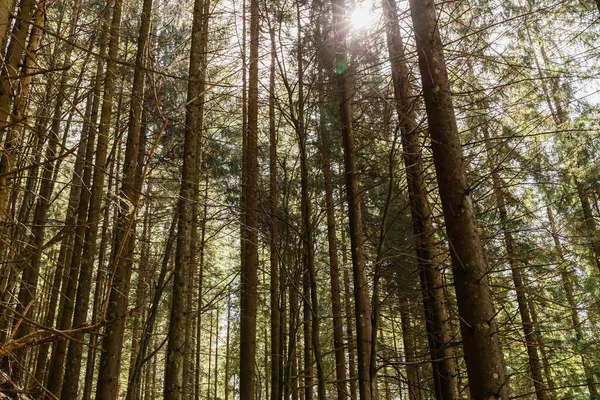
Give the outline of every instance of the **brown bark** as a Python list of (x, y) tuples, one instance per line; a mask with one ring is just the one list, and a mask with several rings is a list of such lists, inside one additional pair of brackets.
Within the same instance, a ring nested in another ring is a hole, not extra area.
[(173, 290), (169, 328), (169, 335), (164, 393), (165, 399), (182, 399), (184, 394), (183, 379), (184, 357), (186, 352), (185, 333), (186, 320), (191, 310), (187, 302), (187, 292), (190, 288), (188, 282), (193, 275), (194, 258), (191, 241), (194, 218), (194, 198), (196, 192), (194, 184), (197, 180), (199, 162), (198, 157), (200, 153), (198, 148), (201, 144), (200, 139), (202, 133), (203, 97), (205, 73), (205, 65), (203, 65), (203, 55), (206, 45), (203, 27), (205, 15), (204, 0), (196, 0), (194, 6), (192, 28), (192, 40), (190, 52), (189, 76), (186, 112), (186, 126), (183, 161), (182, 180), (177, 211), (179, 215), (177, 237)]
[(344, 168), (346, 180), (346, 187), (353, 272), (356, 323), (357, 329), (358, 371), (360, 398), (364, 400), (371, 400), (372, 396), (370, 369), (372, 333), (372, 326), (368, 284), (366, 276), (366, 258), (364, 252), (364, 238), (360, 198), (360, 192), (355, 159), (356, 155), (354, 136), (352, 129), (352, 111), (350, 103), (350, 95), (346, 49), (346, 35), (347, 31), (344, 20), (344, 9), (343, 0), (332, 0), (333, 16), (333, 22), (335, 34), (336, 62), (336, 88), (339, 104), (339, 111), (344, 154)]
[(470, 189), (467, 179), (466, 168), (455, 118), (442, 44), (438, 28), (437, 13), (433, 0), (410, 0), (410, 4), (418, 54), (434, 161), (453, 267), (453, 273), (471, 397), (479, 399), (508, 398), (508, 387), (504, 369), (504, 361), (494, 319), (495, 313), (488, 281), (488, 270), (475, 219), (474, 209), (469, 194)]
[(171, 276), (167, 276), (170, 261), (172, 257), (172, 251), (175, 240), (175, 229), (177, 225), (177, 213), (175, 213), (170, 226), (166, 244), (165, 245), (161, 267), (158, 279), (156, 282), (153, 298), (144, 323), (143, 333), (139, 341), (139, 347), (134, 365), (130, 366), (133, 370), (130, 381), (128, 383), (128, 387), (126, 399), (130, 400), (139, 398), (140, 393), (136, 391), (136, 387), (141, 384), (141, 372), (144, 362), (147, 362), (147, 351), (151, 344), (156, 320), (161, 300), (165, 287)]
[[(125, 322), (120, 316), (124, 314), (127, 308), (131, 269), (134, 236), (131, 227), (137, 211), (138, 194), (141, 188), (141, 179), (137, 175), (137, 155), (138, 151), (144, 76), (139, 73), (145, 54), (145, 44), (136, 56), (136, 68), (129, 120), (128, 133), (123, 170), (123, 179), (119, 195), (121, 202), (115, 228), (116, 233), (107, 275), (107, 290), (105, 301), (101, 315), (103, 320), (112, 321), (106, 327), (102, 341), (102, 349), (96, 395), (97, 399), (113, 399), (118, 395), (118, 381)], [(99, 128), (96, 161), (88, 221), (90, 227), (86, 233), (86, 247), (89, 246), (89, 255), (83, 259), (78, 296), (78, 305), (81, 298), (81, 310), (88, 308), (89, 294), (83, 291), (90, 287), (83, 284), (83, 276), (90, 278), (96, 249), (95, 244), (97, 233), (97, 226), (94, 221), (99, 215), (105, 171), (100, 170), (98, 158), (105, 157), (104, 148), (108, 135), (111, 118), (112, 99), (117, 73), (116, 63), (118, 55), (122, 5), (122, 0), (115, 0), (110, 32), (109, 52), (101, 116)], [(78, 377), (81, 361), (82, 347), (80, 343), (70, 342), (69, 356), (75, 369), (73, 375)], [(77, 380), (69, 380), (68, 393), (70, 398), (76, 398), (76, 390)], [(146, 35), (140, 34), (138, 44), (147, 42)], [(86, 320), (83, 314), (79, 320), (74, 317), (74, 323)], [(100, 192), (96, 200), (96, 187)]]
[[(91, 97), (91, 105), (88, 119), (84, 120), (82, 132), (87, 136), (86, 143), (84, 167), (81, 180), (81, 191), (77, 208), (75, 229), (72, 247), (69, 242), (63, 241), (60, 252), (63, 253), (63, 245), (65, 250), (65, 258), (58, 260), (63, 263), (64, 276), (61, 288), (62, 293), (57, 320), (58, 329), (69, 329), (71, 325), (76, 293), (87, 221), (87, 211), (89, 203), (90, 193), (88, 189), (91, 183), (93, 159), (95, 148), (96, 128), (103, 81), (104, 59), (107, 50), (108, 38), (108, 18), (104, 15), (102, 33), (100, 41), (100, 46), (95, 75), (95, 81)], [(45, 385), (49, 392), (58, 397), (63, 380), (64, 364), (66, 353), (67, 341), (59, 340), (53, 347), (48, 376)], [(108, 9), (104, 12), (108, 13)]]
[(230, 328), (231, 322), (230, 318), (231, 312), (231, 295), (232, 294), (228, 293), (227, 302), (227, 316), (226, 339), (226, 348), (224, 372), (224, 399), (229, 400), (229, 370), (230, 348)]
[[(107, 291), (101, 313), (102, 318), (115, 322), (108, 325), (102, 340), (102, 347), (104, 351), (101, 355), (98, 384), (96, 398), (115, 398), (118, 394), (118, 382), (112, 379), (111, 374), (119, 375), (125, 328), (125, 321), (118, 316), (125, 314), (127, 309), (132, 267), (135, 236), (135, 220), (143, 183), (142, 163), (144, 162), (144, 148), (140, 145), (145, 144), (145, 140), (140, 138), (144, 98), (144, 88), (146, 60), (149, 43), (150, 24), (152, 11), (152, 0), (144, 0), (141, 12), (140, 28), (138, 36), (135, 66), (132, 89), (122, 182), (119, 194), (120, 202), (119, 212), (116, 221), (115, 245), (112, 250), (111, 261), (107, 276)], [(82, 348), (80, 344), (72, 343), (75, 364), (78, 372), (81, 361)], [(119, 21), (115, 21), (118, 13), (120, 18), (121, 8), (120, 0), (116, 0), (111, 31), (115, 28), (118, 35)], [(111, 32), (111, 46), (117, 45), (107, 66), (107, 77), (114, 72), (111, 69), (118, 50), (118, 41), (114, 45)], [(91, 256), (85, 259), (93, 263), (94, 246), (92, 242), (90, 249)], [(95, 203), (90, 203), (90, 214)], [(95, 237), (91, 237), (91, 241), (95, 242)], [(101, 121), (100, 129), (104, 128)], [(98, 182), (102, 185), (103, 179)], [(106, 119), (110, 122), (110, 116)]]
[(271, 370), (271, 400), (281, 399), (283, 395), (282, 389), (281, 368), (283, 360), (280, 351), (281, 321), (279, 301), (279, 280), (278, 217), (277, 160), (277, 130), (275, 118), (275, 90), (276, 54), (275, 29), (271, 28), (270, 32), (271, 44), (271, 56), (269, 94), (269, 211), (270, 233), (270, 314), (271, 342), (270, 346), (271, 356), (270, 366)]
[[(346, 333), (347, 341), (348, 363), (350, 386), (350, 399), (357, 399), (357, 382), (355, 356), (355, 348), (353, 327), (352, 314), (352, 307), (351, 303), (352, 295), (350, 284), (349, 269), (347, 254), (345, 234), (345, 229), (342, 229), (342, 259), (344, 294), (344, 304), (346, 319)], [(342, 214), (344, 214), (342, 203)]]
[(535, 334), (525, 290), (521, 268), (517, 260), (517, 245), (510, 226), (510, 222), (508, 218), (507, 201), (506, 197), (502, 190), (502, 179), (496, 167), (500, 162), (494, 154), (487, 126), (484, 121), (483, 128), (483, 133), (487, 155), (493, 168), (491, 172), (492, 182), (496, 204), (499, 211), (505, 246), (514, 286), (516, 291), (517, 303), (522, 325), (527, 353), (530, 372), (534, 387), (537, 400), (545, 400), (548, 398), (547, 393), (548, 388), (543, 379), (542, 367), (540, 361)]
[[(19, 70), (18, 66), (22, 59), (25, 52), (25, 45), (31, 23), (34, 17), (36, 6), (36, 0), (21, 0), (19, 11), (12, 30), (11, 39), (4, 57), (4, 63), (0, 73), (0, 119), (0, 143), (3, 143), (3, 150), (0, 159), (0, 222), (6, 218), (8, 200), (11, 189), (10, 182), (12, 175), (7, 173), (12, 170), (20, 140), (16, 127), (21, 121), (24, 115), (15, 115), (11, 113), (11, 98), (15, 98), (19, 94), (15, 91), (20, 87), (15, 81)], [(44, 6), (46, 1), (41, 0), (39, 5)]]
[(420, 155), (421, 149), (415, 116), (414, 106), (410, 93), (408, 68), (406, 64), (404, 47), (400, 33), (395, 0), (382, 0), (387, 24), (386, 33), (394, 87), (396, 111), (400, 122), (403, 150), (403, 159), (406, 172), (416, 246), (428, 337), (436, 394), (438, 399), (453, 399), (458, 397), (458, 387), (456, 378), (457, 368), (449, 343), (452, 339), (452, 333), (446, 308), (441, 272), (437, 269), (437, 256), (440, 252), (435, 243), (435, 235), (424, 177), (424, 171)]
[[(325, 373), (323, 368), (322, 351), (320, 341), (320, 314), (318, 301), (314, 247), (314, 233), (312, 223), (311, 199), (309, 191), (307, 133), (304, 118), (304, 73), (302, 45), (302, 32), (300, 6), (296, 1), (297, 23), (297, 59), (298, 77), (297, 112), (294, 113), (293, 103), (290, 108), (292, 114), (292, 118), (299, 144), (300, 158), (302, 235), (304, 256), (305, 263), (310, 291), (308, 292), (309, 298), (304, 298), (307, 303), (310, 297), (310, 303), (305, 305), (305, 320), (307, 319), (306, 312), (310, 312), (312, 329), (310, 331), (311, 343), (317, 370), (317, 391), (319, 400), (325, 400)], [(312, 386), (307, 386), (307, 392), (312, 392)], [(310, 380), (314, 378), (309, 376)]]
[(13, 6), (13, 0), (8, 0), (0, 4), (0, 49), (4, 49), (4, 43), (5, 35), (7, 32), (10, 23), (9, 16), (12, 10)]
[[(336, 364), (336, 384), (338, 400), (346, 400), (347, 396), (347, 390), (346, 359), (345, 355), (343, 334), (342, 297), (340, 281), (337, 235), (331, 164), (330, 158), (331, 146), (330, 134), (327, 130), (326, 123), (326, 113), (323, 107), (324, 97), (324, 91), (322, 88), (319, 95), (321, 105), (319, 109), (320, 117), (319, 125), (321, 148), (321, 163), (325, 193), (325, 199), (327, 230), (328, 251), (330, 271), (331, 293), (334, 351)], [(320, 72), (321, 77), (319, 87), (324, 88), (322, 68)], [(317, 34), (320, 36), (320, 30)]]
[[(56, 314), (56, 308), (59, 296), (61, 281), (64, 273), (64, 269), (70, 260), (66, 260), (69, 248), (72, 244), (75, 224), (77, 217), (77, 208), (82, 187), (81, 182), (85, 160), (84, 159), (87, 146), (87, 136), (86, 132), (82, 130), (79, 141), (73, 172), (67, 210), (65, 217), (64, 235), (61, 242), (55, 275), (53, 280), (48, 308), (48, 312), (45, 319), (45, 326), (53, 326)], [(59, 89), (57, 102), (55, 106), (51, 131), (51, 135), (57, 132), (60, 127), (62, 108), (64, 101), (64, 92), (68, 83), (68, 75), (65, 73), (61, 79)], [(36, 369), (34, 375), (36, 381), (40, 382), (44, 382), (44, 374), (46, 371), (46, 361), (49, 345), (42, 345), (38, 352)], [(72, 51), (72, 46), (68, 46), (65, 52), (63, 63), (64, 68), (70, 60), (70, 55)], [(71, 21), (72, 27), (69, 33), (73, 33), (76, 25), (74, 23), (78, 14), (79, 7), (77, 3), (76, 8)], [(92, 102), (88, 99), (84, 116), (86, 118), (90, 118)]]
[(408, 309), (410, 304), (407, 299), (400, 312), (401, 319), (402, 335), (405, 359), (408, 391), (409, 400), (421, 400), (421, 394), (419, 380), (419, 370), (416, 357), (416, 350), (414, 344), (415, 340), (414, 335), (414, 329)]
[[(24, 259), (24, 265), (18, 269), (22, 270), (21, 285), (18, 296), (18, 301), (16, 310), (19, 315), (33, 315), (33, 303), (36, 296), (40, 264), (44, 242), (46, 217), (54, 185), (52, 178), (55, 162), (56, 149), (58, 144), (58, 128), (54, 123), (48, 139), (45, 155), (46, 161), (42, 170), (42, 179), (34, 212), (30, 237), (25, 252), (29, 254)], [(29, 40), (25, 64), (22, 73), (27, 75), (32, 69), (36, 60), (36, 54), (39, 48), (42, 32), (40, 28), (33, 28)], [(45, 15), (45, 2), (40, 2), (33, 19), (36, 24), (43, 23)], [(31, 332), (29, 323), (21, 323), (15, 333), (15, 340)], [(21, 97), (27, 93), (31, 79), (21, 80)], [(14, 115), (22, 114), (25, 105), (20, 106), (16, 100)], [(14, 355), (18, 358), (23, 358), (25, 354), (20, 352)], [(17, 100), (24, 102), (22, 98)]]
[[(567, 300), (571, 317), (573, 330), (575, 331), (576, 339), (581, 343), (584, 339), (583, 330), (579, 314), (573, 286), (575, 279), (567, 268), (567, 263), (552, 209), (550, 205), (547, 205), (546, 208), (548, 219), (550, 223), (551, 233), (553, 238), (554, 246), (558, 259), (562, 284)], [(581, 354), (581, 358), (587, 385), (592, 396), (598, 396), (598, 390), (596, 386), (594, 375), (588, 359), (585, 354)]]
[(248, 91), (247, 130), (244, 135), (245, 139), (245, 147), (243, 151), (245, 155), (245, 178), (242, 184), (244, 188), (244, 197), (242, 207), (244, 214), (242, 232), (243, 247), (241, 271), (240, 300), (241, 305), (240, 320), (240, 400), (250, 400), (254, 399), (256, 387), (255, 382), (256, 324), (257, 309), (258, 259), (258, 180), (257, 150), (258, 130), (258, 76), (259, 20), (259, 0), (250, 0), (250, 43)]
[(306, 254), (306, 250), (303, 250), (303, 267), (302, 283), (303, 313), (303, 341), (304, 363), (303, 375), (304, 381), (304, 400), (312, 400), (313, 398), (314, 373), (313, 366), (313, 343), (311, 339), (311, 335), (312, 318), (310, 298), (310, 279), (307, 265)]

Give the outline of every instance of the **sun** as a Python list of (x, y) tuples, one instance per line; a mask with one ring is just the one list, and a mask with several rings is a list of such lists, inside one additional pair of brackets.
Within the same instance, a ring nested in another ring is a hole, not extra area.
[(350, 13), (349, 19), (351, 27), (356, 30), (360, 30), (365, 29), (369, 27), (374, 24), (377, 16), (373, 9), (372, 4), (368, 4), (371, 2), (366, 1), (364, 2), (359, 2)]

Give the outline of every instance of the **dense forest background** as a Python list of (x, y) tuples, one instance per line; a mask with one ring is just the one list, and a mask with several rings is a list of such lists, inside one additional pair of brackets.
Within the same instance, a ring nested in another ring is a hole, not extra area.
[(373, 1), (351, 0), (0, 0), (0, 398), (29, 399), (348, 399), (600, 399), (600, 2), (565, 0), (389, 0)]

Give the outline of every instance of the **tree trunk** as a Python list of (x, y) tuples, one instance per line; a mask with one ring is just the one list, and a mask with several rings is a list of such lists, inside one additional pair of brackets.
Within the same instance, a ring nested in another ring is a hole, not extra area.
[(458, 387), (456, 377), (457, 369), (452, 350), (449, 346), (452, 336), (445, 300), (442, 277), (437, 267), (436, 258), (440, 252), (435, 243), (435, 235), (424, 177), (423, 167), (420, 154), (421, 148), (413, 103), (410, 99), (409, 74), (405, 59), (404, 45), (400, 33), (395, 0), (382, 0), (387, 26), (386, 33), (394, 87), (396, 112), (400, 121), (404, 164), (407, 178), (408, 188), (419, 269), (430, 351), (436, 395), (437, 399), (453, 399), (458, 397)]
[(248, 91), (247, 131), (244, 135), (246, 145), (242, 152), (246, 155), (246, 169), (245, 179), (242, 183), (244, 190), (244, 196), (242, 208), (245, 215), (242, 222), (243, 242), (244, 249), (242, 256), (240, 294), (240, 400), (253, 400), (255, 395), (255, 370), (256, 332), (258, 268), (258, 172), (257, 151), (258, 131), (258, 81), (259, 15), (259, 0), (250, 0), (250, 57)]
[(372, 380), (370, 374), (372, 327), (368, 282), (366, 276), (366, 260), (364, 252), (364, 238), (361, 209), (360, 193), (355, 158), (356, 151), (352, 126), (352, 115), (346, 51), (346, 42), (347, 26), (345, 28), (343, 0), (332, 0), (333, 14), (333, 22), (335, 34), (336, 60), (336, 88), (339, 104), (339, 109), (344, 155), (344, 166), (346, 181), (346, 186), (353, 272), (356, 323), (357, 329), (358, 369), (359, 388), (361, 400), (371, 400), (372, 396), (371, 390)]
[[(4, 65), (0, 72), (0, 118), (0, 143), (4, 140), (3, 152), (0, 158), (0, 221), (4, 220), (7, 215), (8, 198), (11, 190), (10, 181), (12, 175), (7, 173), (12, 170), (19, 144), (18, 129), (12, 125), (17, 125), (23, 117), (22, 115), (10, 115), (11, 99), (17, 95), (16, 90), (21, 86), (14, 83), (19, 70), (19, 66), (25, 52), (25, 44), (34, 15), (36, 4), (35, 0), (21, 0), (18, 14), (11, 35), (11, 39), (4, 57)], [(45, 8), (45, 0), (40, 0), (40, 6)]]
[[(346, 333), (347, 341), (348, 363), (350, 386), (350, 398), (353, 400), (357, 399), (357, 383), (355, 359), (355, 349), (352, 318), (352, 309), (351, 300), (352, 296), (350, 284), (349, 269), (347, 254), (345, 234), (345, 229), (341, 229), (342, 237), (341, 244), (342, 250), (342, 263), (343, 273), (344, 295), (344, 304), (346, 319)], [(343, 209), (343, 203), (341, 204), (342, 214), (344, 214)]]
[(488, 270), (475, 219), (474, 209), (469, 194), (470, 188), (467, 181), (466, 168), (455, 118), (442, 44), (438, 29), (434, 0), (409, 0), (416, 40), (428, 122), (432, 143), (433, 154), (447, 234), (450, 245), (454, 279), (471, 397), (478, 399), (508, 398), (508, 387), (504, 369), (504, 361), (494, 319), (495, 313), (488, 282)]
[[(87, 213), (90, 195), (89, 187), (91, 182), (94, 150), (95, 151), (96, 125), (100, 103), (104, 65), (104, 57), (106, 56), (108, 40), (108, 16), (104, 16), (103, 26), (95, 75), (95, 81), (91, 98), (92, 103), (88, 120), (84, 121), (82, 132), (87, 135), (84, 165), (81, 182), (81, 191), (77, 208), (74, 241), (70, 250), (68, 241), (63, 241), (60, 252), (63, 253), (63, 246), (65, 246), (65, 258), (58, 260), (63, 262), (64, 278), (61, 286), (63, 294), (59, 308), (57, 319), (58, 328), (63, 330), (71, 327), (83, 247), (87, 223)], [(64, 364), (67, 347), (67, 340), (58, 340), (53, 347), (48, 377), (45, 385), (48, 391), (57, 397), (60, 393), (63, 380)], [(104, 11), (108, 13), (108, 8)]]
[(7, 32), (10, 23), (9, 16), (12, 10), (13, 6), (13, 0), (8, 0), (0, 4), (0, 52), (4, 47), (4, 43), (5, 35)]
[(415, 346), (414, 329), (409, 312), (410, 304), (407, 298), (406, 300), (406, 304), (402, 305), (402, 308), (400, 312), (401, 318), (402, 336), (404, 348), (408, 391), (409, 400), (421, 400), (421, 395), (419, 379), (419, 367), (417, 363)]
[(194, 221), (194, 204), (200, 164), (198, 158), (201, 151), (202, 120), (204, 109), (204, 95), (206, 66), (204, 62), (204, 53), (206, 49), (206, 37), (204, 27), (206, 15), (205, 0), (196, 0), (194, 6), (192, 28), (192, 39), (190, 51), (189, 78), (187, 95), (186, 116), (186, 128), (184, 146), (182, 177), (178, 207), (179, 214), (172, 301), (169, 328), (169, 335), (164, 392), (165, 400), (181, 400), (184, 394), (183, 379), (184, 357), (190, 356), (185, 354), (187, 349), (185, 331), (186, 321), (191, 311), (191, 305), (187, 304), (187, 291), (192, 289), (188, 284), (188, 280), (193, 280), (194, 257), (191, 240)]
[[(500, 162), (494, 154), (488, 130), (487, 123), (484, 121), (482, 127), (486, 150), (488, 158), (492, 167), (491, 173), (493, 189), (497, 206), (499, 211), (505, 246), (516, 293), (518, 309), (521, 319), (531, 376), (537, 400), (547, 400), (547, 392), (548, 388), (543, 379), (542, 367), (540, 362), (534, 330), (531, 319), (531, 315), (525, 292), (521, 267), (517, 261), (517, 246), (510, 227), (510, 222), (508, 218), (507, 201), (506, 197), (502, 191), (502, 179), (498, 171), (497, 166)], [(485, 105), (481, 109), (486, 109)]]
[[(311, 335), (312, 349), (317, 370), (317, 391), (319, 400), (325, 400), (326, 393), (325, 388), (325, 373), (323, 368), (322, 351), (320, 341), (320, 314), (318, 300), (314, 246), (314, 231), (313, 231), (308, 177), (309, 173), (308, 168), (307, 132), (305, 128), (304, 113), (304, 73), (302, 45), (302, 32), (300, 8), (299, 2), (296, 0), (297, 22), (297, 58), (298, 78), (297, 113), (294, 113), (293, 104), (289, 104), (295, 129), (299, 144), (300, 157), (301, 193), (302, 236), (305, 261), (308, 275), (310, 304), (304, 310), (310, 312), (312, 324)], [(312, 392), (312, 384), (309, 391)]]
[[(337, 395), (338, 400), (347, 400), (347, 385), (346, 362), (343, 333), (342, 300), (340, 281), (337, 235), (335, 212), (335, 204), (333, 194), (333, 182), (330, 157), (331, 149), (331, 140), (326, 121), (327, 117), (324, 107), (325, 96), (324, 87), (324, 68), (321, 64), (319, 72), (319, 96), (320, 100), (319, 113), (319, 127), (321, 147), (321, 166), (323, 173), (323, 180), (325, 192), (325, 199), (327, 230), (328, 251), (330, 272), (333, 333), (334, 346)], [(321, 42), (320, 23), (317, 29), (317, 48)]]
[(271, 44), (271, 56), (269, 94), (269, 215), (268, 219), (270, 223), (270, 315), (271, 341), (270, 347), (271, 355), (271, 400), (278, 400), (282, 398), (281, 372), (282, 356), (280, 352), (280, 337), (281, 325), (279, 299), (279, 278), (278, 219), (277, 161), (277, 132), (275, 110), (275, 90), (276, 54), (275, 29), (271, 28), (270, 32)]
[[(553, 238), (555, 250), (558, 257), (559, 266), (562, 284), (566, 295), (572, 322), (572, 326), (576, 335), (576, 339), (580, 342), (584, 342), (584, 334), (578, 311), (577, 303), (575, 298), (573, 286), (574, 278), (571, 273), (567, 270), (567, 263), (554, 217), (551, 206), (547, 204), (546, 208), (548, 219), (550, 223), (551, 233)], [(582, 353), (581, 356), (587, 386), (590, 393), (593, 397), (598, 397), (598, 390), (596, 386), (593, 370), (586, 355)]]

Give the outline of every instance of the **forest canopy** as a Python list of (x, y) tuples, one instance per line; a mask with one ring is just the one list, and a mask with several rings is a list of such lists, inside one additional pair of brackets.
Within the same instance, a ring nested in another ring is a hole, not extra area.
[(0, 5), (0, 399), (336, 400), (600, 399), (600, 2), (533, 0), (183, 0), (1, 0)]

